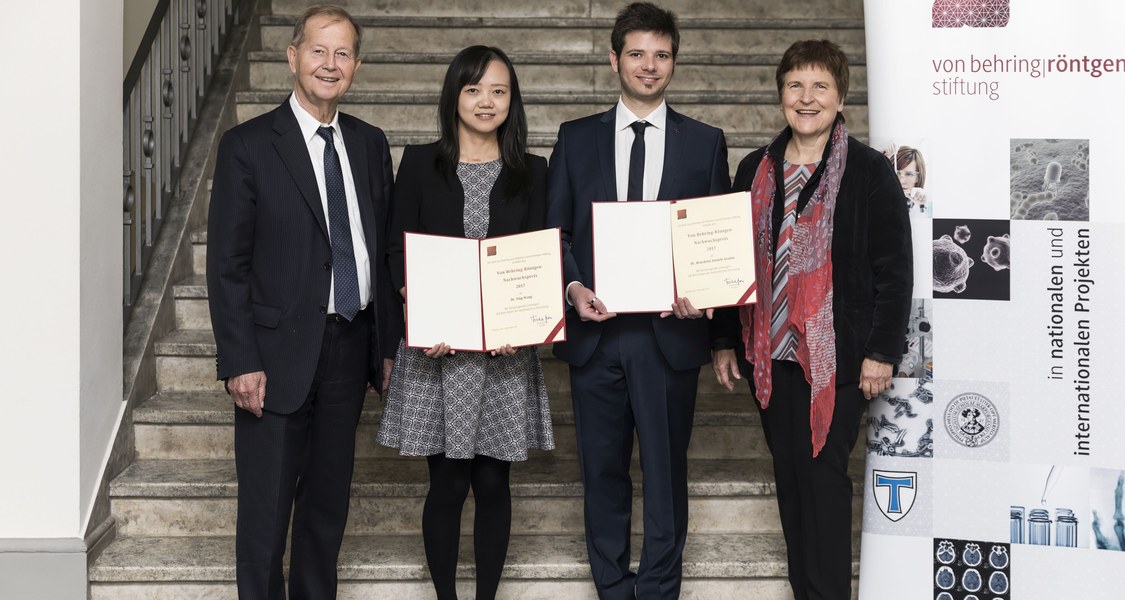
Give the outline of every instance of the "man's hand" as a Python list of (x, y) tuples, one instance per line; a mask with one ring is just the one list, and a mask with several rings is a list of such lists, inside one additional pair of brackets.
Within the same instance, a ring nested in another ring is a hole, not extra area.
[(886, 390), (890, 387), (892, 375), (893, 367), (890, 363), (886, 363), (869, 358), (865, 358), (862, 363), (861, 368), (859, 387), (862, 391), (866, 399), (870, 400)]
[(673, 315), (680, 319), (697, 319), (705, 316), (710, 320), (713, 316), (713, 309), (706, 309), (706, 311), (700, 311), (693, 306), (687, 297), (677, 298), (672, 305), (672, 310), (659, 313), (660, 318), (664, 318)]
[(266, 387), (266, 375), (264, 371), (257, 371), (228, 378), (227, 389), (237, 407), (252, 413), (257, 417), (261, 417), (264, 404), (264, 399)]
[(718, 383), (723, 386), (729, 391), (734, 391), (734, 380), (741, 380), (741, 374), (737, 363), (736, 352), (732, 349), (712, 350), (712, 366)]
[(611, 313), (607, 311), (605, 305), (594, 295), (593, 291), (579, 283), (572, 284), (568, 292), (571, 303), (578, 312), (580, 318), (585, 321), (604, 321), (615, 316), (617, 313)]

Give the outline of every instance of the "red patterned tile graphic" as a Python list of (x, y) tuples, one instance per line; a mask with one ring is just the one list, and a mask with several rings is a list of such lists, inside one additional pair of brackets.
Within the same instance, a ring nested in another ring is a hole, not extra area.
[(981, 28), (1001, 28), (1007, 26), (1010, 15), (1009, 0), (933, 0), (932, 28), (958, 28), (962, 27)]

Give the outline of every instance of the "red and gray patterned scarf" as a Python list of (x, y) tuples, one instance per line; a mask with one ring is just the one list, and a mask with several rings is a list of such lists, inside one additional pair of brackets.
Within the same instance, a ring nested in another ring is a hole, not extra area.
[[(793, 225), (788, 277), (789, 323), (798, 333), (797, 358), (811, 387), (810, 419), (813, 457), (817, 456), (825, 443), (834, 410), (836, 367), (835, 333), (833, 325), (833, 294), (831, 253), (834, 211), (847, 156), (848, 134), (842, 118), (834, 126), (829, 142), (831, 148), (817, 188)], [(772, 218), (776, 187), (775, 158), (767, 150), (759, 163), (750, 191), (756, 232), (756, 276), (758, 287), (757, 302), (740, 310), (746, 357), (754, 366), (753, 377), (759, 403), (765, 409), (769, 404), (772, 388), (770, 321), (772, 317), (772, 286), (774, 262)]]

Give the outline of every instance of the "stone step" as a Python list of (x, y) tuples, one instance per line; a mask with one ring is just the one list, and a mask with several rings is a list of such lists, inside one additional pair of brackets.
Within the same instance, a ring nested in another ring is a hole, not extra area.
[[(609, 17), (564, 17), (560, 18), (519, 16), (501, 17), (427, 16), (360, 16), (356, 19), (364, 30), (362, 52), (375, 54), (400, 52), (405, 48), (452, 54), (467, 46), (481, 44), (500, 47), (508, 53), (545, 51), (556, 52), (597, 52), (604, 60), (610, 44), (609, 38), (614, 19)], [(703, 52), (772, 53), (780, 55), (794, 40), (815, 38), (835, 41), (850, 57), (864, 52), (864, 32), (862, 19), (841, 18), (809, 19), (807, 14), (799, 18), (697, 18), (683, 15), (679, 22), (681, 35), (680, 58)], [(262, 15), (261, 20), (261, 49), (273, 53), (282, 53), (291, 42), (297, 15)]]
[[(207, 233), (207, 227), (204, 226), (195, 230), (190, 233), (191, 238), (193, 275), (206, 275), (206, 255)], [(198, 327), (202, 329), (210, 328), (209, 324), (207, 327)]]
[[(617, 74), (613, 72), (604, 53), (544, 53), (540, 54), (520, 53), (511, 56), (519, 78), (521, 91), (526, 96), (548, 92), (589, 93), (617, 93), (620, 87)], [(776, 90), (775, 71), (781, 55), (707, 54), (680, 57), (672, 83), (672, 89), (698, 92), (725, 92), (746, 93)], [(439, 92), (447, 66), (453, 54), (365, 54), (362, 67), (357, 73), (348, 95), (360, 92)], [(249, 53), (251, 90), (292, 89), (292, 76), (283, 51), (261, 51)], [(866, 67), (854, 64), (851, 69), (850, 92), (857, 93), (866, 91)]]
[(206, 253), (205, 238), (202, 249), (197, 253), (195, 238), (193, 234), (193, 261), (197, 261), (193, 267), (194, 275), (173, 285), (173, 294), (177, 329), (211, 329), (205, 269)]
[[(233, 459), (233, 405), (228, 395), (220, 392), (164, 392), (156, 395), (138, 407), (134, 414), (137, 459)], [(702, 393), (697, 398), (692, 441), (689, 447), (689, 457), (701, 459), (747, 459), (765, 457), (768, 451), (761, 435), (758, 413), (745, 388), (736, 393)], [(358, 458), (399, 457), (398, 449), (388, 448), (375, 442), (382, 410), (382, 401), (374, 394), (369, 393), (357, 433), (356, 454)], [(550, 394), (556, 447), (549, 455), (564, 458), (576, 458), (577, 450), (570, 395), (561, 392)]]
[[(668, 94), (669, 104), (684, 114), (720, 128), (731, 134), (747, 134), (779, 130), (785, 125), (773, 87), (758, 92), (746, 93), (717, 93), (675, 92)], [(345, 96), (341, 106), (342, 111), (379, 126), (388, 132), (436, 130), (436, 108), (439, 94), (422, 92), (352, 92)], [(604, 111), (618, 101), (619, 94), (611, 92), (595, 93), (545, 93), (523, 94), (530, 132), (556, 134), (560, 123)], [(271, 111), (287, 98), (289, 90), (240, 91), (237, 96), (237, 115), (240, 122)], [(846, 112), (850, 129), (867, 132), (866, 93), (849, 94), (848, 105), (854, 109)]]
[[(193, 259), (197, 264), (196, 268), (198, 272), (174, 285), (173, 290), (177, 328), (181, 330), (196, 331), (210, 331), (212, 326), (209, 312), (207, 282), (205, 273), (206, 251), (206, 230), (202, 229), (192, 233), (193, 251)], [(542, 358), (550, 358), (551, 354), (547, 346), (541, 346), (546, 349), (541, 352)]]
[[(222, 391), (222, 385), (215, 380), (215, 361), (216, 347), (213, 334), (209, 329), (179, 329), (157, 341), (155, 346), (158, 391), (166, 392)], [(568, 394), (570, 389), (568, 369), (566, 364), (552, 356), (543, 356), (543, 364), (548, 394)], [(713, 373), (706, 366), (701, 370), (698, 393), (720, 393), (725, 390), (715, 382)]]
[[(234, 535), (237, 488), (234, 460), (137, 460), (112, 482), (109, 493), (120, 536), (148, 536)], [(693, 459), (689, 461), (690, 527), (693, 533), (756, 533), (781, 531), (774, 493), (771, 462), (767, 459)], [(422, 507), (428, 486), (427, 462), (421, 457), (357, 459), (353, 481), (350, 516), (347, 530), (349, 535), (420, 534)], [(520, 534), (581, 533), (583, 528), (582, 491), (577, 460), (539, 452), (512, 467), (513, 532)], [(641, 469), (634, 460), (634, 530), (641, 531)], [(862, 462), (854, 468), (856, 494), (862, 491)], [(461, 521), (464, 532), (472, 532), (472, 517)], [(856, 495), (856, 510), (862, 507)], [(466, 515), (473, 515), (471, 504)]]
[[(191, 537), (120, 538), (111, 544), (89, 570), (92, 600), (152, 600), (168, 598), (187, 599), (234, 600), (237, 596), (234, 584), (235, 568), (233, 536)], [(780, 534), (697, 534), (688, 537), (684, 553), (682, 600), (719, 600), (727, 598), (753, 598), (757, 600), (790, 600), (784, 544)], [(339, 597), (343, 600), (371, 600), (375, 599), (418, 600), (434, 597), (419, 536), (346, 536), (339, 560)], [(585, 543), (581, 535), (513, 535), (497, 600), (591, 600), (597, 597), (590, 579)], [(459, 593), (473, 597), (473, 539), (464, 536), (460, 544)], [(636, 536), (632, 542), (638, 556), (642, 540)], [(858, 569), (858, 542), (852, 569)]]
[[(468, 0), (457, 2), (444, 0), (339, 0), (335, 3), (344, 7), (355, 17), (463, 17), (467, 15), (482, 18), (498, 17), (569, 18), (590, 17), (612, 20), (625, 4), (622, 0), (554, 0), (550, 2), (528, 2), (524, 0)], [(784, 3), (740, 0), (663, 0), (658, 5), (675, 12), (680, 18), (705, 19), (725, 19), (733, 17), (743, 19), (807, 19), (813, 16), (827, 20), (842, 19), (862, 20), (863, 16), (863, 3), (855, 0), (790, 0)], [(275, 15), (300, 15), (308, 5), (307, 0), (270, 0), (267, 11)]]

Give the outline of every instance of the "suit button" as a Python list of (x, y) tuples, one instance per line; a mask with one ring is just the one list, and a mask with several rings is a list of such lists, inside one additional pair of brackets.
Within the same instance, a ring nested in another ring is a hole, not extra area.
[(319, 312), (322, 314), (326, 314), (327, 312), (327, 307), (323, 305), (319, 307)]
[(331, 270), (331, 263), (330, 261), (326, 261), (323, 266), (324, 268), (324, 270), (329, 271)]

